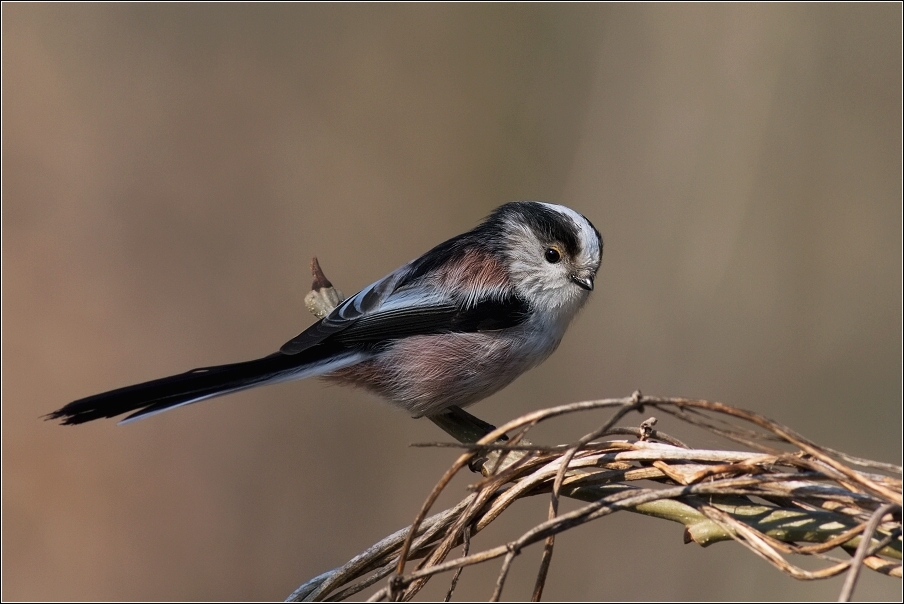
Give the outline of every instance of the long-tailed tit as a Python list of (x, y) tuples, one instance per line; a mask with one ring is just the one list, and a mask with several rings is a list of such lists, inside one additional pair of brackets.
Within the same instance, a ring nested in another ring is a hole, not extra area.
[(181, 374), (118, 389), (74, 401), (47, 416), (71, 425), (132, 412), (128, 421), (206, 399), (267, 384), (316, 376), (335, 382), (363, 387), (416, 416), (435, 414), (452, 405), (465, 406), (489, 396), (547, 358), (558, 346), (569, 324), (588, 297), (600, 264), (603, 244), (599, 233), (584, 216), (564, 206), (535, 202), (511, 202), (496, 209), (481, 225), (441, 244), (344, 301), (328, 315), (282, 346), (279, 352), (253, 361), (195, 369)]

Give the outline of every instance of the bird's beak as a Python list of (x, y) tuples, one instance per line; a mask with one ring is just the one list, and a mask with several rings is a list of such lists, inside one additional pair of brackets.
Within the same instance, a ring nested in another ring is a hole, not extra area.
[(570, 280), (577, 285), (582, 288), (588, 291), (592, 291), (594, 286), (594, 275), (591, 273), (585, 276), (581, 276), (577, 274), (573, 274), (570, 276)]

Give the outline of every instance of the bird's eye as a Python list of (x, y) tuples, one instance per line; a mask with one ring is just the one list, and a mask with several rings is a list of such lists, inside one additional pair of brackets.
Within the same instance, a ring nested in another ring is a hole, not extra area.
[(561, 259), (561, 255), (559, 251), (554, 247), (550, 247), (545, 250), (545, 257), (546, 261), (552, 264), (558, 263)]

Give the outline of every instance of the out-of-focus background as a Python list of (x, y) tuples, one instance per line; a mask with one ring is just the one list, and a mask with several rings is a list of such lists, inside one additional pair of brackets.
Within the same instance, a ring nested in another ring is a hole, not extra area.
[[(301, 582), (339, 564), (409, 521), (456, 453), (407, 445), (449, 439), (427, 420), (414, 420), (361, 392), (306, 380), (229, 396), (125, 426), (109, 421), (65, 429), (40, 417), (73, 399), (199, 366), (244, 360), (270, 353), (313, 321), (301, 302), (310, 285), (308, 259), (317, 253), (330, 279), (349, 294), (477, 222), (499, 203), (521, 199), (551, 200), (574, 208), (593, 220), (607, 242), (596, 291), (553, 358), (471, 411), (495, 424), (537, 407), (632, 393), (703, 397), (758, 411), (850, 454), (901, 463), (901, 7), (896, 4), (727, 6), (551, 5), (2, 5), (3, 598), (9, 600), (263, 600), (284, 598)], [(735, 544), (684, 545), (677, 525), (621, 513), (559, 538), (545, 597), (559, 600), (833, 599), (842, 579), (797, 584)], [(513, 537), (546, 517), (546, 498), (522, 504), (483, 544)], [(539, 558), (537, 546), (518, 559), (504, 596), (528, 598)], [(457, 598), (488, 598), (498, 565), (464, 573)], [(866, 573), (856, 597), (898, 600), (901, 582)], [(582, 435), (601, 416), (579, 418), (546, 432), (552, 442)], [(444, 504), (464, 495), (469, 478), (461, 478)]]

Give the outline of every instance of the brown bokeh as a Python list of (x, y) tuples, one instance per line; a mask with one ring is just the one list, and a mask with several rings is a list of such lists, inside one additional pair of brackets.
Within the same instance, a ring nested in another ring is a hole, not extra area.
[[(66, 429), (39, 417), (77, 397), (199, 366), (242, 360), (270, 353), (312, 321), (303, 309), (309, 257), (316, 253), (333, 282), (350, 293), (476, 222), (497, 204), (514, 199), (548, 199), (587, 214), (603, 234), (607, 248), (593, 297), (552, 359), (472, 411), (495, 423), (537, 407), (634, 391), (715, 399), (764, 413), (829, 446), (862, 456), (901, 462), (901, 8), (897, 5), (640, 6), (454, 5), (3, 5), (3, 598), (17, 600), (283, 599), (299, 583), (340, 563), (410, 520), (453, 454), (406, 445), (444, 438), (430, 422), (412, 420), (359, 392), (306, 380), (214, 400), (120, 428), (110, 421)], [(796, 584), (734, 544), (684, 547), (678, 527), (621, 513), (560, 538), (546, 594), (549, 599), (823, 599), (836, 597), (841, 580)], [(488, 540), (514, 536), (545, 515), (545, 500), (522, 505)], [(505, 596), (528, 598), (539, 551), (529, 550), (517, 564)], [(898, 600), (900, 582), (866, 575), (857, 597)], [(495, 568), (465, 574), (459, 598), (488, 598)], [(549, 437), (574, 438), (587, 426), (576, 424)]]

